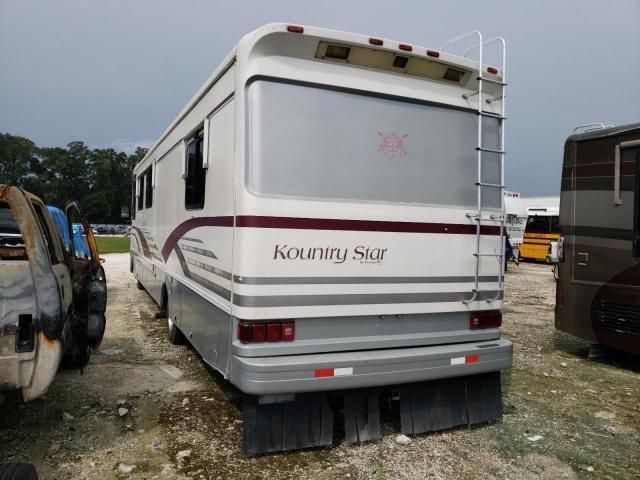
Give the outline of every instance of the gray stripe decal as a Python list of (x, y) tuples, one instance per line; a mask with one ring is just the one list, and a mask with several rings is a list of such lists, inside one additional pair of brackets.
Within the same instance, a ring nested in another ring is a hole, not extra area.
[[(345, 305), (382, 304), (411, 303), (460, 302), (471, 297), (471, 291), (463, 292), (410, 293), (388, 294), (357, 294), (335, 295), (291, 295), (269, 296), (253, 296), (234, 294), (233, 299), (233, 304), (243, 307), (274, 307), (299, 306)], [(229, 301), (231, 297), (231, 291), (189, 270), (181, 250), (175, 245), (174, 250), (182, 267), (185, 276)], [(495, 298), (503, 299), (503, 291), (486, 291), (478, 294), (478, 300), (491, 300)], [(468, 279), (473, 277), (405, 277), (409, 278), (432, 278)], [(248, 277), (261, 280), (265, 278), (279, 280), (275, 277)], [(369, 278), (382, 278), (386, 283), (389, 278), (381, 277), (365, 277)], [(483, 279), (495, 279), (498, 277), (479, 277)], [(230, 279), (231, 275), (227, 272), (221, 271), (223, 273)], [(310, 277), (294, 277), (304, 279), (314, 279)], [(335, 279), (331, 277), (320, 277), (324, 278), (331, 278), (332, 283)], [(398, 279), (403, 277), (389, 277)]]
[(196, 243), (203, 243), (203, 241), (199, 239), (187, 237), (182, 237), (182, 239), (180, 240), (188, 241)]
[[(471, 297), (472, 293), (468, 291), (463, 292), (410, 293), (386, 294), (355, 294), (333, 295), (290, 295), (268, 296), (249, 296), (234, 294), (233, 303), (238, 306), (245, 307), (281, 307), (302, 306), (347, 305), (386, 304), (427, 303), (452, 302), (461, 302)], [(491, 300), (495, 298), (502, 299), (503, 295), (502, 291), (486, 291), (479, 294), (477, 300)]]
[(187, 278), (191, 278), (190, 272), (183, 254), (178, 245), (175, 245), (173, 250), (176, 254), (178, 260), (180, 264), (183, 271), (183, 273)]
[(212, 266), (196, 260), (189, 258), (186, 262), (190, 264), (215, 274), (226, 279), (231, 280), (231, 275), (230, 273)]
[[(425, 277), (248, 277), (233, 275), (233, 281), (237, 283), (251, 285), (288, 285), (311, 284), (385, 284), (408, 283), (459, 283), (474, 282), (475, 277), (471, 276)], [(479, 282), (498, 282), (498, 276), (483, 276), (479, 277)]]
[(199, 275), (193, 272), (190, 272), (190, 278), (197, 283), (215, 293), (222, 297), (228, 301), (231, 299), (231, 292), (227, 289)]
[(216, 255), (211, 251), (196, 247), (193, 247), (189, 245), (184, 245), (184, 244), (180, 246), (184, 251), (188, 251), (215, 259), (218, 259)]
[(184, 274), (188, 278), (207, 289), (229, 301), (231, 298), (231, 292), (227, 289), (189, 270), (183, 253), (177, 245), (175, 245), (173, 251), (175, 252)]

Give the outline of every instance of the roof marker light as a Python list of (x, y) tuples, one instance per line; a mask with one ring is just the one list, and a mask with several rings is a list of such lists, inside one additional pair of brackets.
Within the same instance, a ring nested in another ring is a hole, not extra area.
[(383, 45), (383, 40), (375, 38), (369, 38), (369, 42), (370, 44), (379, 46)]
[(492, 74), (496, 74), (498, 73), (498, 69), (494, 67), (488, 67), (487, 70), (487, 72)]
[(304, 28), (301, 26), (292, 25), (288, 25), (287, 27), (287, 31), (293, 33), (302, 33), (304, 32)]
[(427, 50), (427, 52), (426, 52), (428, 56), (436, 58), (439, 58), (440, 54), (440, 52), (439, 51), (431, 50)]
[(399, 44), (399, 49), (406, 51), (412, 51), (412, 46), (407, 44)]

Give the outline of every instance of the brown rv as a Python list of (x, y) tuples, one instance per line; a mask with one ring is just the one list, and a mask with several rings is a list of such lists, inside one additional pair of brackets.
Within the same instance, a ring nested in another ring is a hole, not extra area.
[(561, 243), (555, 322), (558, 329), (589, 341), (640, 356), (640, 123), (629, 125), (595, 130), (569, 136), (565, 145), (560, 206)]

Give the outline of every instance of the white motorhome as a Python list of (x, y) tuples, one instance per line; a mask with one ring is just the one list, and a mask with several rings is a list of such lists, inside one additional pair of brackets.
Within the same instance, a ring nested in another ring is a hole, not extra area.
[(176, 343), (185, 336), (208, 363), (244, 393), (244, 450), (249, 454), (331, 444), (335, 414), (343, 415), (347, 441), (365, 441), (380, 436), (379, 404), (386, 394), (400, 401), (401, 431), (412, 434), (495, 420), (501, 416), (500, 370), (512, 365), (512, 346), (500, 333), (503, 286), (503, 168), (504, 70), (482, 64), (483, 38), (477, 32), (479, 61), (450, 54), (445, 47), (433, 50), (389, 40), (305, 26), (269, 24), (245, 36), (135, 168), (135, 217), (132, 228), (132, 272), (167, 315), (169, 338)]
[(520, 193), (516, 192), (504, 191), (505, 222), (505, 228), (510, 240), (513, 250), (514, 255), (517, 259), (519, 255), (519, 249), (523, 242), (524, 235), (528, 217), (527, 208), (523, 205)]

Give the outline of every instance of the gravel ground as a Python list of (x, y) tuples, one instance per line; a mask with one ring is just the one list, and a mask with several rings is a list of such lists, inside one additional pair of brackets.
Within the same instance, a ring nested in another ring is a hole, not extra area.
[(504, 419), (498, 423), (414, 437), (409, 445), (396, 444), (398, 422), (388, 414), (384, 416), (382, 441), (356, 446), (337, 442), (330, 448), (248, 458), (240, 453), (242, 423), (239, 393), (204, 365), (189, 346), (173, 347), (165, 338), (164, 321), (155, 319), (156, 307), (145, 293), (137, 290), (128, 269), (129, 254), (106, 255), (105, 267), (109, 284), (108, 324), (104, 342), (83, 373), (72, 370), (61, 371), (45, 397), (25, 405), (13, 392), (0, 395), (0, 459), (34, 462), (43, 479), (218, 479), (333, 478), (414, 479), (499, 478), (507, 479), (640, 478), (640, 361), (611, 353), (599, 361), (587, 360), (588, 345), (553, 329), (554, 284), (550, 266), (527, 264), (512, 267), (507, 279), (504, 325), (504, 335), (515, 343), (514, 367), (503, 374)]

